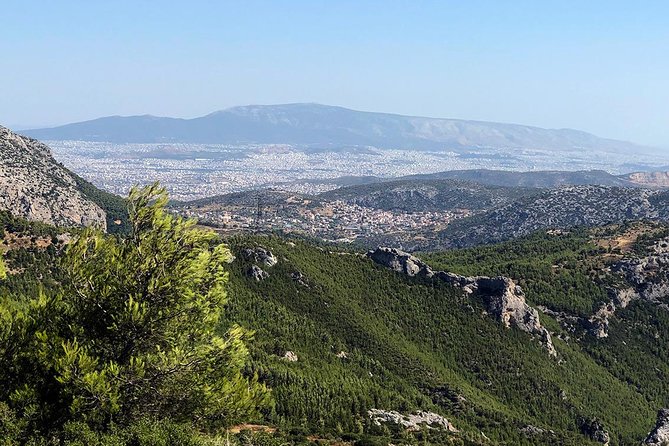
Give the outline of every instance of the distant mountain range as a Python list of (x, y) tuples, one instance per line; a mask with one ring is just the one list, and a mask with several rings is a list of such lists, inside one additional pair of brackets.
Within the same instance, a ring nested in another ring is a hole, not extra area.
[(645, 152), (653, 150), (632, 143), (602, 138), (580, 131), (569, 129), (547, 129), (513, 124), (406, 116), (391, 114), (355, 111), (346, 108), (314, 104), (286, 104), (282, 105), (257, 105), (234, 107), (192, 119), (183, 119), (145, 115), (125, 117), (113, 116), (51, 128), (25, 130), (25, 134), (43, 140), (78, 140), (120, 143), (177, 143), (244, 144), (288, 144), (323, 149), (340, 149), (353, 146), (360, 147), (370, 146), (389, 149), (462, 150), (477, 148), (496, 148), (522, 150), (546, 150), (563, 151), (584, 150), (617, 153), (634, 151)]

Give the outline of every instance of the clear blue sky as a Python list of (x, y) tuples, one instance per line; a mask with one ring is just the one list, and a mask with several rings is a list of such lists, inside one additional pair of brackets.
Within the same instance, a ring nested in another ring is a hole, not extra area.
[(355, 1), (253, 1), (123, 1), (58, 1), (4, 0), (0, 15), (0, 124), (34, 126), (72, 122), (108, 115), (150, 114), (190, 118), (234, 105), (298, 102), (316, 102), (372, 111), (521, 123), (554, 128), (569, 127), (669, 149), (669, 1), (564, 0)]

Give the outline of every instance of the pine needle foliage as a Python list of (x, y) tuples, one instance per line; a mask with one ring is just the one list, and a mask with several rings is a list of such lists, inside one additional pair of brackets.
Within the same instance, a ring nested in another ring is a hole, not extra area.
[(0, 311), (3, 327), (0, 337), (0, 370), (14, 369), (12, 376), (24, 377), (0, 395), (32, 429), (49, 432), (71, 422), (81, 422), (99, 430), (145, 418), (162, 419), (191, 423), (201, 429), (215, 430), (237, 422), (252, 420), (269, 401), (269, 391), (253, 377), (243, 376), (242, 371), (248, 357), (247, 343), (253, 334), (234, 324), (222, 325), (221, 320), (226, 299), (227, 274), (224, 266), (230, 259), (230, 252), (213, 233), (195, 228), (195, 222), (171, 215), (165, 209), (168, 199), (165, 189), (156, 184), (130, 191), (129, 213), (132, 230), (127, 237), (108, 236), (94, 229), (85, 230), (68, 248), (62, 266), (66, 277), (61, 291), (52, 296), (42, 295), (23, 303), (3, 304)]

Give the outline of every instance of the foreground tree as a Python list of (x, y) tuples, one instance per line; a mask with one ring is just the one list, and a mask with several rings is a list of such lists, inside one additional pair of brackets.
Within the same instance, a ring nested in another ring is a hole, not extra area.
[[(10, 399), (20, 416), (31, 418), (33, 425), (47, 430), (73, 420), (101, 429), (147, 417), (191, 422), (203, 428), (214, 428), (253, 418), (268, 401), (268, 390), (254, 379), (243, 376), (241, 370), (249, 354), (245, 345), (251, 334), (237, 326), (220, 329), (220, 321), (226, 297), (225, 286), (227, 278), (223, 265), (232, 258), (227, 248), (218, 242), (215, 234), (195, 228), (195, 222), (171, 215), (165, 209), (168, 199), (164, 189), (154, 185), (131, 191), (129, 199), (131, 234), (125, 238), (108, 236), (92, 229), (84, 231), (68, 249), (63, 264), (68, 279), (56, 297), (35, 299), (29, 306), (28, 316), (6, 313), (4, 319), (32, 320), (36, 329), (17, 367), (32, 368), (31, 377), (25, 377), (23, 385), (15, 386)], [(21, 340), (29, 329), (30, 323), (22, 323)]]

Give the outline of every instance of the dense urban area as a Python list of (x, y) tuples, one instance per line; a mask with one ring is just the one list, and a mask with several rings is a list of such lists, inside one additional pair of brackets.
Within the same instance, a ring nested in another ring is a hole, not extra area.
[(483, 149), (464, 152), (442, 151), (394, 150), (361, 147), (333, 150), (319, 150), (282, 144), (237, 146), (205, 144), (122, 144), (76, 141), (48, 141), (56, 159), (99, 187), (116, 194), (125, 195), (133, 185), (156, 181), (166, 186), (174, 199), (189, 200), (257, 188), (278, 188), (300, 193), (315, 194), (341, 186), (340, 177), (359, 176), (396, 177), (405, 175), (464, 169), (497, 169), (522, 171), (545, 170), (583, 170), (600, 169), (615, 173), (649, 170), (658, 170), (669, 163), (669, 157), (658, 155), (640, 155), (632, 153), (606, 154), (590, 151), (557, 152), (544, 150), (517, 150), (511, 155), (508, 150)]

